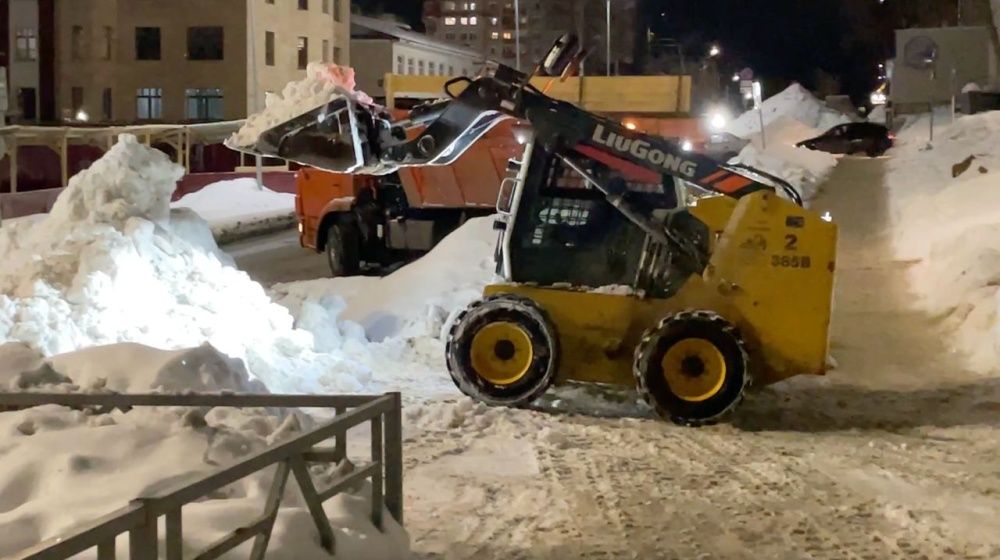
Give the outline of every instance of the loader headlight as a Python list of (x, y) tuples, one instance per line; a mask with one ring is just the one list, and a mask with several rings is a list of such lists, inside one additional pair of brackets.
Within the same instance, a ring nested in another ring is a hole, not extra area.
[(526, 144), (532, 138), (532, 130), (529, 126), (521, 124), (516, 124), (511, 127), (512, 134), (517, 142), (522, 145)]
[(830, 212), (826, 211), (820, 218), (827, 222), (832, 222), (832, 216)]
[(693, 150), (693, 143), (688, 139), (683, 139), (681, 143), (681, 149), (686, 152), (689, 152)]

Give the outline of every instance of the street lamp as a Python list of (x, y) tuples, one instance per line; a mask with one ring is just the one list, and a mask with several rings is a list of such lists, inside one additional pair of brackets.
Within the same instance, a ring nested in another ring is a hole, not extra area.
[(716, 57), (720, 55), (721, 53), (721, 49), (718, 45), (712, 44), (714, 45), (711, 45), (708, 53), (710, 57)]

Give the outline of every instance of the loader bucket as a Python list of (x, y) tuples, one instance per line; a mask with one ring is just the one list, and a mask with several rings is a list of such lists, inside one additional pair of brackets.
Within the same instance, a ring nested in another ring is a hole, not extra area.
[(266, 157), (274, 157), (333, 172), (344, 173), (362, 172), (367, 166), (378, 165), (367, 141), (368, 126), (374, 121), (366, 109), (357, 105), (353, 100), (346, 96), (334, 100), (262, 132), (252, 146), (236, 146), (227, 141), (227, 146), (238, 151)]

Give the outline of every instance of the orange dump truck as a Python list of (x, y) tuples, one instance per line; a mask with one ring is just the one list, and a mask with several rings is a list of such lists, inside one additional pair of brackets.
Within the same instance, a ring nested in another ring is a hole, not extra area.
[(301, 245), (327, 254), (333, 276), (357, 274), (366, 266), (386, 267), (409, 260), (426, 252), (470, 217), (486, 215), (494, 212), (500, 185), (509, 159), (521, 155), (522, 149), (510, 131), (511, 123), (505, 121), (489, 132), (455, 162), (449, 166), (404, 168), (395, 173), (379, 177), (337, 174), (309, 168), (300, 169), (297, 176), (296, 210), (298, 215)]

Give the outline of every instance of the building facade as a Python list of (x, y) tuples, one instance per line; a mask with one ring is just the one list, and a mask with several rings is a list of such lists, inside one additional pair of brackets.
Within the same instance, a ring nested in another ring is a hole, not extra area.
[(424, 2), (424, 21), (428, 35), (440, 40), (462, 44), (478, 51), (488, 58), (512, 66), (517, 66), (517, 37), (520, 37), (520, 63), (523, 71), (539, 61), (555, 40), (563, 33), (575, 33), (590, 52), (585, 69), (588, 74), (597, 75), (604, 74), (607, 68), (608, 8), (610, 4), (610, 60), (613, 74), (623, 64), (632, 64), (637, 22), (637, 1), (632, 0), (534, 0), (470, 1), (430, 0)]
[(55, 98), (53, 68), (54, 60), (54, 24), (53, 9), (55, 0), (0, 0), (0, 58), (0, 66), (6, 70), (7, 96), (6, 120), (15, 123), (37, 123), (54, 119), (55, 109)]
[(265, 91), (280, 91), (287, 82), (301, 77), (308, 61), (348, 62), (350, 9), (348, 0), (210, 0), (65, 0), (55, 0), (55, 70), (57, 119), (96, 122), (178, 122), (240, 119), (263, 105)]
[(377, 99), (385, 98), (384, 76), (388, 74), (442, 76), (472, 76), (479, 72), (484, 62), (483, 55), (472, 49), (448, 42), (436, 40), (428, 36), (414, 32), (405, 26), (393, 21), (354, 15), (352, 19), (351, 51), (356, 60), (363, 60), (365, 64), (359, 64), (355, 67), (358, 88)]

